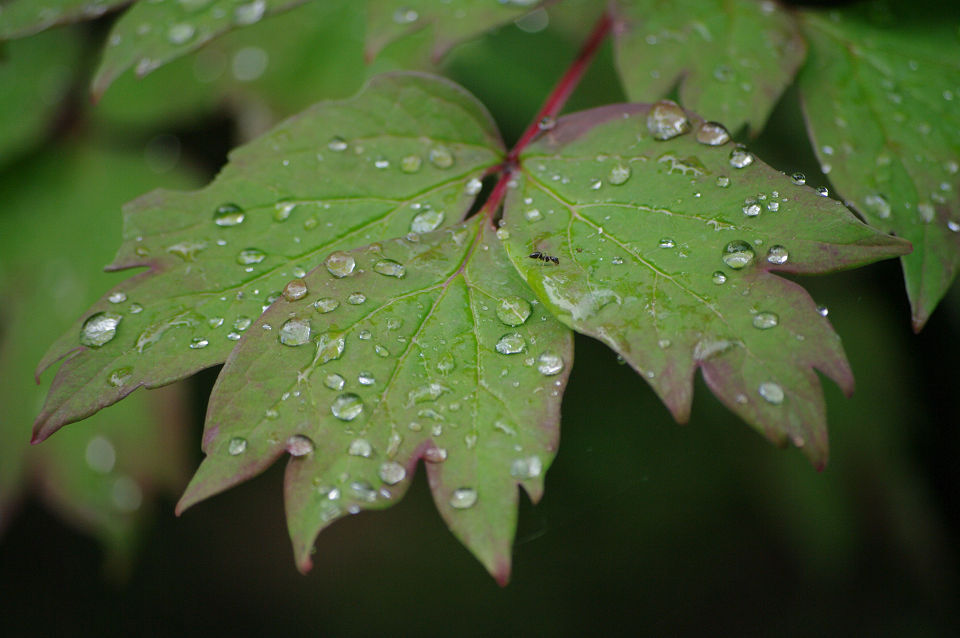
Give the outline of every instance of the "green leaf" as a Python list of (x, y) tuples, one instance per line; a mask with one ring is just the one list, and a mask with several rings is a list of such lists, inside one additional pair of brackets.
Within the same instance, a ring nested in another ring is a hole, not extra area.
[(803, 61), (805, 48), (792, 15), (774, 2), (750, 0), (690, 0), (666, 2), (662, 0), (616, 0), (617, 21), (615, 45), (618, 69), (627, 94), (631, 100), (648, 102), (665, 97), (679, 84), (679, 97), (684, 106), (735, 131), (746, 125), (755, 133), (761, 130), (775, 104)]
[[(35, 428), (35, 437), (41, 440), (66, 423), (80, 419), (119, 400), (140, 386), (158, 387), (224, 361), (239, 338), (291, 279), (318, 264), (331, 252), (460, 221), (472, 202), (485, 170), (501, 161), (504, 150), (489, 115), (473, 97), (448, 81), (418, 74), (400, 73), (375, 77), (358, 96), (344, 101), (321, 103), (276, 127), (270, 133), (230, 154), (230, 162), (211, 185), (194, 193), (156, 191), (134, 202), (125, 210), (124, 243), (111, 269), (148, 267), (101, 298), (52, 348), (39, 368), (66, 357)], [(113, 386), (105, 382), (118, 370), (126, 370), (122, 383)]]
[[(827, 446), (823, 398), (815, 369), (832, 378), (849, 394), (854, 382), (838, 338), (802, 287), (775, 275), (774, 271), (799, 274), (828, 272), (906, 253), (910, 245), (868, 228), (841, 206), (763, 164), (742, 147), (734, 147), (724, 132), (685, 115), (674, 103), (654, 105), (612, 105), (566, 117), (522, 154), (523, 171), (507, 199), (504, 230), (511, 259), (541, 300), (566, 324), (611, 346), (646, 379), (680, 422), (689, 417), (695, 369), (700, 368), (707, 384), (723, 403), (776, 443), (792, 440), (817, 466), (826, 462)], [(559, 264), (527, 257), (535, 251), (558, 258)]]
[(12, 39), (27, 36), (58, 25), (97, 18), (108, 11), (130, 3), (135, 0), (10, 0), (0, 5), (0, 39)]
[(432, 26), (434, 34), (433, 59), (438, 60), (454, 45), (501, 24), (507, 23), (531, 11), (535, 5), (544, 4), (538, 0), (458, 0), (454, 2), (438, 2), (434, 0), (410, 0), (400, 3), (390, 0), (367, 0), (367, 59), (372, 60), (389, 43), (403, 36)]
[(804, 30), (810, 42), (810, 57), (799, 79), (808, 126), (819, 160), (832, 183), (871, 225), (912, 241), (915, 251), (901, 259), (915, 327), (919, 331), (955, 278), (960, 262), (960, 131), (956, 112), (960, 106), (960, 39), (956, 30), (960, 13), (955, 5), (931, 2), (923, 6), (873, 3), (825, 13), (804, 13)]
[(50, 133), (51, 125), (75, 77), (70, 65), (80, 51), (80, 41), (75, 31), (65, 29), (54, 33), (44, 34), (4, 44), (0, 65), (0, 86), (4, 87), (0, 95), (0, 166), (6, 165), (19, 154), (36, 146)]
[[(0, 527), (7, 523), (17, 502), (32, 490), (64, 519), (101, 539), (117, 568), (128, 557), (144, 518), (152, 511), (154, 493), (178, 491), (185, 482), (186, 451), (179, 388), (169, 388), (159, 395), (143, 395), (96, 416), (40, 447), (30, 447), (30, 425), (51, 384), (34, 382), (33, 367), (42, 355), (51, 334), (67, 328), (70, 318), (117, 279), (101, 270), (113, 250), (121, 228), (115, 211), (124, 200), (159, 180), (148, 168), (141, 154), (107, 151), (90, 144), (85, 147), (58, 147), (6, 171), (0, 180), (5, 209), (0, 217), (0, 291), (5, 301), (0, 312), (0, 443)], [(194, 183), (180, 172), (170, 172), (162, 180), (172, 186)]]
[(183, 0), (160, 2), (138, 2), (117, 20), (108, 39), (102, 62), (93, 80), (93, 93), (99, 97), (120, 74), (134, 67), (137, 75), (142, 77), (163, 64), (198, 48), (212, 39), (232, 29), (242, 28), (255, 24), (265, 17), (287, 10), (307, 0)]
[(508, 579), (518, 497), (517, 486), (521, 484), (536, 503), (542, 494), (544, 475), (558, 444), (560, 400), (572, 360), (572, 334), (546, 311), (512, 268), (492, 229), (478, 216), (454, 228), (375, 244), (339, 256), (338, 266), (322, 266), (288, 284), (284, 294), (247, 333), (224, 367), (212, 396), (204, 438), (205, 459), (180, 502), (179, 510), (258, 474), (286, 452), (291, 453), (284, 482), (287, 518), (298, 566), (307, 571), (316, 534), (339, 517), (365, 509), (382, 509), (395, 503), (405, 492), (419, 459), (423, 457), (435, 503), (448, 526), (502, 584)]

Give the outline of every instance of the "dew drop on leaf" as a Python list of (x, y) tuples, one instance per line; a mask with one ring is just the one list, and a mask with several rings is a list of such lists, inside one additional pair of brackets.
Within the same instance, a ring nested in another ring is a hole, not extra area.
[(698, 129), (696, 135), (696, 139), (699, 143), (711, 146), (718, 146), (727, 143), (730, 139), (729, 133), (723, 125), (716, 122), (703, 122)]
[(726, 245), (723, 252), (722, 259), (725, 264), (731, 268), (737, 270), (741, 269), (752, 263), (755, 256), (753, 249), (747, 242), (740, 240), (733, 240)]
[(784, 392), (780, 385), (773, 382), (764, 382), (759, 385), (757, 393), (769, 403), (776, 405), (780, 405), (784, 399)]
[(342, 390), (345, 385), (345, 379), (340, 375), (336, 373), (331, 373), (326, 375), (323, 381), (324, 385), (328, 388), (337, 391)]
[(88, 318), (81, 327), (79, 338), (80, 344), (90, 347), (100, 347), (111, 341), (116, 335), (117, 328), (122, 319), (122, 315), (110, 312), (98, 312)]
[(823, 317), (827, 317), (829, 314), (829, 309), (825, 306), (821, 305), (817, 306), (817, 312)]
[(781, 245), (773, 245), (768, 251), (766, 259), (771, 264), (781, 265), (787, 262), (789, 258), (789, 254), (786, 248)]
[(369, 372), (360, 372), (358, 375), (358, 383), (365, 386), (369, 386), (375, 384), (376, 380), (373, 374)]
[(354, 272), (356, 265), (354, 257), (347, 253), (340, 251), (335, 251), (328, 256), (325, 261), (325, 265), (330, 274), (338, 278), (346, 277)]
[(495, 347), (498, 353), (506, 355), (516, 354), (524, 351), (526, 346), (523, 336), (518, 333), (514, 332), (505, 334), (499, 339)]
[(456, 509), (467, 509), (473, 507), (476, 503), (478, 499), (478, 495), (475, 489), (466, 487), (462, 487), (453, 491), (449, 502), (451, 506)]
[(126, 301), (127, 297), (126, 293), (121, 291), (117, 291), (112, 293), (108, 296), (108, 300), (110, 303), (117, 304)]
[(517, 459), (512, 462), (510, 469), (510, 473), (512, 477), (524, 480), (538, 477), (542, 471), (542, 463), (539, 457), (535, 456)]
[(769, 311), (764, 311), (756, 314), (753, 318), (752, 323), (755, 328), (763, 330), (769, 329), (777, 326), (779, 322), (779, 318), (777, 314)]
[(526, 322), (530, 315), (532, 310), (530, 303), (526, 300), (517, 296), (511, 296), (499, 299), (497, 306), (496, 313), (501, 322), (509, 326), (519, 326)]
[(306, 436), (299, 434), (288, 437), (285, 446), (286, 450), (291, 456), (298, 457), (302, 457), (312, 453), (314, 449), (314, 445), (311, 439)]
[(306, 296), (308, 292), (306, 282), (302, 279), (297, 278), (288, 282), (283, 291), (283, 296), (289, 301), (295, 301), (301, 299)]
[(658, 243), (658, 247), (666, 249), (670, 249), (675, 247), (675, 241), (671, 238), (661, 238)]
[(209, 342), (206, 338), (200, 337), (194, 337), (189, 345), (189, 348), (194, 349), (202, 349), (208, 346)]
[(247, 448), (247, 440), (241, 437), (232, 437), (228, 443), (228, 453), (232, 456), (237, 456), (245, 452)]
[(402, 158), (400, 162), (400, 168), (402, 172), (410, 174), (418, 172), (421, 168), (422, 164), (422, 160), (420, 156), (416, 155), (409, 155)]
[(336, 136), (330, 140), (327, 146), (331, 151), (338, 152), (342, 152), (347, 150), (348, 146), (347, 142), (343, 138)]
[(537, 368), (540, 373), (546, 376), (553, 376), (559, 374), (564, 368), (564, 363), (562, 358), (554, 352), (544, 352), (537, 358)]
[(792, 182), (796, 185), (805, 185), (806, 182), (806, 178), (804, 174), (799, 172), (796, 172), (791, 175)]
[(745, 168), (753, 163), (754, 159), (753, 154), (742, 147), (737, 147), (731, 151), (729, 161), (730, 165), (738, 169)]
[(720, 285), (724, 284), (727, 280), (726, 275), (721, 271), (715, 271), (712, 275), (712, 282), (715, 284)]
[(761, 211), (761, 207), (756, 198), (750, 197), (745, 199), (742, 211), (745, 216), (751, 217), (755, 217), (759, 215)]
[(359, 292), (354, 292), (349, 295), (346, 300), (348, 304), (354, 305), (358, 305), (362, 304), (366, 301), (366, 297), (363, 293)]
[(817, 193), (822, 197), (829, 197), (829, 190), (826, 186), (822, 186), (817, 188)]
[(189, 41), (195, 34), (195, 27), (189, 23), (179, 23), (170, 27), (167, 34), (168, 40), (173, 44), (183, 44)]
[(254, 0), (249, 3), (237, 6), (234, 12), (234, 21), (239, 25), (251, 25), (259, 21), (264, 15), (266, 8), (266, 4), (265, 0)]
[(431, 463), (442, 463), (447, 459), (448, 453), (445, 448), (432, 447), (424, 451), (423, 456), (424, 460)]
[(122, 387), (132, 377), (132, 368), (128, 367), (121, 367), (112, 371), (108, 377), (108, 383), (114, 387)]
[(343, 421), (353, 421), (363, 412), (364, 406), (360, 397), (353, 393), (344, 393), (335, 398), (331, 406), (331, 412), (337, 418)]
[(293, 318), (286, 321), (281, 327), (279, 331), (278, 338), (281, 344), (292, 347), (300, 346), (310, 341), (311, 331), (311, 326), (309, 320)]
[(439, 146), (432, 149), (429, 153), (429, 159), (432, 164), (438, 168), (444, 169), (449, 168), (454, 164), (454, 157), (449, 149), (443, 146)]
[(464, 189), (467, 195), (477, 195), (482, 189), (482, 184), (481, 180), (476, 178), (471, 178), (467, 183)]
[(406, 478), (406, 471), (404, 467), (395, 462), (386, 462), (381, 465), (378, 471), (378, 475), (385, 484), (390, 485), (395, 485)]
[(716, 183), (718, 187), (723, 188), (727, 188), (730, 184), (730, 178), (726, 176), (718, 176), (716, 179)]
[(403, 265), (393, 260), (387, 259), (377, 261), (373, 268), (376, 272), (382, 275), (391, 277), (400, 278), (404, 277), (406, 271)]
[(446, 215), (441, 211), (427, 210), (417, 214), (412, 220), (410, 229), (414, 233), (420, 234), (432, 231), (439, 227)]
[(317, 340), (317, 351), (315, 359), (318, 364), (324, 364), (330, 361), (339, 359), (345, 348), (345, 340), (343, 336), (329, 333), (323, 333)]
[(315, 305), (317, 312), (323, 314), (331, 312), (340, 306), (340, 302), (333, 298), (327, 297), (319, 299), (315, 303)]
[(357, 456), (367, 458), (371, 458), (373, 451), (372, 445), (365, 439), (359, 438), (361, 439), (356, 439), (351, 442), (348, 449), (348, 454), (352, 456)]
[(238, 264), (247, 266), (261, 263), (266, 258), (266, 254), (261, 250), (254, 248), (247, 248), (239, 252), (236, 259)]
[(647, 128), (655, 140), (668, 140), (688, 132), (691, 126), (684, 110), (677, 103), (667, 100), (662, 100), (655, 103), (650, 109), (647, 119)]
[(217, 226), (226, 227), (236, 226), (242, 223), (245, 218), (245, 214), (242, 208), (235, 204), (229, 203), (224, 203), (215, 210), (213, 217), (214, 222)]
[(532, 209), (525, 211), (524, 216), (527, 221), (531, 222), (535, 222), (541, 220), (542, 216), (541, 212), (537, 209)]
[(608, 178), (609, 183), (612, 185), (623, 185), (630, 179), (632, 172), (631, 168), (627, 165), (621, 164), (616, 164), (611, 169)]

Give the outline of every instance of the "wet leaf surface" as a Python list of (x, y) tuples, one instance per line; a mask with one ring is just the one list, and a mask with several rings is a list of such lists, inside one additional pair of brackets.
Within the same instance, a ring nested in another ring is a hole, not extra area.
[(314, 540), (319, 531), (344, 515), (392, 506), (404, 493), (422, 457), (436, 505), (448, 526), (501, 583), (508, 579), (519, 484), (537, 501), (543, 491), (543, 477), (556, 451), (559, 435), (559, 405), (572, 360), (572, 334), (537, 302), (507, 260), (500, 243), (483, 219), (476, 217), (465, 224), (334, 255), (302, 279), (291, 280), (280, 299), (251, 328), (225, 366), (212, 396), (204, 438), (206, 457), (179, 505), (180, 509), (256, 475), (286, 453), (290, 455), (285, 482), (286, 515), (298, 565), (308, 570)]
[(784, 89), (789, 85), (803, 60), (805, 47), (792, 15), (775, 2), (760, 2), (753, 0), (664, 2), (660, 0), (617, 0), (615, 4), (619, 23), (615, 31), (618, 69), (627, 94), (633, 101), (650, 102), (665, 97), (679, 84), (679, 97), (683, 105), (709, 119), (722, 122), (734, 133), (746, 124), (755, 133), (761, 129)]
[(827, 437), (822, 392), (815, 371), (821, 371), (850, 393), (854, 382), (838, 338), (803, 288), (773, 273), (820, 273), (860, 265), (909, 251), (909, 244), (868, 228), (838, 203), (768, 167), (718, 129), (666, 102), (655, 105), (610, 105), (564, 118), (523, 154), (523, 170), (508, 197), (503, 232), (511, 259), (540, 299), (567, 325), (606, 342), (644, 376), (679, 421), (689, 416), (695, 370), (701, 369), (708, 386), (726, 405), (774, 442), (793, 441), (819, 466), (827, 460)]
[(911, 240), (915, 251), (901, 259), (916, 330), (922, 327), (955, 278), (960, 262), (960, 117), (960, 39), (957, 32), (960, 11), (954, 4), (922, 3), (922, 8), (892, 3), (875, 3), (843, 10), (804, 13), (804, 31), (810, 43), (810, 57), (799, 79), (808, 126), (821, 167), (844, 198), (873, 226)]

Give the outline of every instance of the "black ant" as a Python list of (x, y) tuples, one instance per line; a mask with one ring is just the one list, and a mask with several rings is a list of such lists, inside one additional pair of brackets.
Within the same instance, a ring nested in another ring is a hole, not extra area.
[(557, 265), (559, 264), (559, 258), (557, 257), (548, 255), (539, 251), (535, 251), (529, 255), (529, 258), (536, 259), (540, 260), (544, 262), (552, 262)]

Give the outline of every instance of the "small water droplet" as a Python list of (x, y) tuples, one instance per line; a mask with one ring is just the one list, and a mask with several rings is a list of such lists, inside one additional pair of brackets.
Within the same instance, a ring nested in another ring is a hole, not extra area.
[(358, 382), (362, 385), (369, 386), (375, 384), (375, 378), (373, 374), (369, 372), (360, 372), (358, 375)]
[(745, 216), (751, 217), (755, 217), (759, 215), (761, 211), (761, 207), (756, 198), (750, 197), (745, 199), (742, 211)]
[(239, 25), (250, 25), (259, 21), (264, 15), (266, 8), (266, 4), (265, 0), (254, 0), (251, 2), (237, 6), (234, 12), (234, 21)]
[(276, 222), (284, 222), (290, 217), (297, 204), (292, 202), (280, 202), (276, 204), (275, 203), (273, 217)]
[(537, 358), (537, 368), (540, 373), (546, 376), (553, 376), (558, 374), (564, 370), (564, 361), (558, 354), (551, 352), (544, 352)]
[(372, 446), (368, 440), (360, 438), (362, 439), (356, 439), (351, 442), (348, 449), (348, 454), (352, 456), (358, 456), (366, 458), (370, 458), (372, 456), (373, 450)]
[(324, 314), (331, 312), (339, 307), (340, 303), (337, 299), (326, 297), (318, 300), (314, 304), (318, 313)]
[(829, 314), (829, 309), (825, 306), (821, 305), (817, 305), (817, 312), (823, 317), (827, 317)]
[(314, 445), (311, 439), (304, 435), (299, 434), (291, 436), (287, 439), (285, 444), (286, 450), (291, 456), (298, 457), (302, 457), (311, 454), (314, 449)]
[(247, 440), (241, 437), (234, 437), (229, 440), (227, 450), (229, 455), (233, 456), (237, 456), (245, 452), (248, 444)]
[(359, 292), (354, 292), (349, 295), (346, 300), (348, 304), (354, 305), (358, 305), (362, 304), (366, 301), (366, 297), (363, 293)]
[(556, 125), (556, 121), (553, 117), (546, 116), (540, 119), (538, 123), (538, 128), (542, 131), (548, 131), (553, 129)]
[(525, 218), (530, 222), (534, 222), (538, 221), (542, 219), (542, 213), (537, 209), (529, 209), (524, 214)]
[(346, 277), (354, 272), (356, 265), (354, 257), (347, 253), (340, 251), (335, 251), (328, 256), (325, 261), (325, 265), (330, 274), (338, 278)]
[(723, 125), (716, 122), (703, 122), (697, 131), (696, 135), (696, 139), (699, 143), (711, 146), (718, 146), (727, 143), (730, 139), (729, 133)]
[(721, 271), (715, 271), (712, 275), (712, 282), (715, 284), (720, 285), (724, 284), (727, 280), (726, 275)]
[(617, 164), (611, 168), (608, 178), (609, 183), (612, 185), (621, 185), (626, 183), (631, 177), (632, 171), (629, 165)]
[(85, 346), (97, 348), (103, 346), (114, 338), (116, 334), (117, 328), (123, 317), (119, 314), (110, 312), (99, 312), (90, 316), (84, 323), (81, 328), (79, 338), (80, 343)]
[(358, 336), (359, 339), (362, 340), (367, 341), (365, 340), (370, 340), (372, 336), (372, 333), (368, 330), (363, 330), (359, 331)]
[(780, 245), (773, 245), (768, 251), (766, 259), (770, 263), (778, 265), (781, 265), (787, 262), (789, 258), (789, 254), (786, 248)]
[(323, 381), (324, 385), (328, 388), (337, 391), (342, 390), (345, 384), (345, 379), (340, 375), (336, 373), (331, 373), (326, 375)]
[(611, 259), (611, 263), (614, 265), (621, 265), (625, 262), (624, 261), (622, 257), (617, 256)]
[(402, 172), (411, 174), (420, 171), (422, 164), (422, 160), (420, 156), (416, 155), (409, 155), (402, 158), (400, 162), (400, 168)]
[(235, 204), (230, 203), (226, 203), (221, 205), (214, 211), (213, 218), (215, 225), (222, 227), (231, 227), (241, 224), (245, 218), (245, 213), (242, 208)]
[(132, 375), (132, 368), (128, 367), (123, 367), (115, 369), (111, 372), (108, 378), (108, 383), (114, 387), (121, 387), (127, 383)]
[(374, 270), (381, 275), (398, 278), (401, 278), (405, 276), (405, 267), (401, 264), (393, 260), (388, 259), (384, 259), (377, 262), (374, 266)]
[(447, 459), (448, 453), (445, 448), (431, 447), (424, 451), (423, 457), (426, 462), (435, 463), (442, 463)]
[(440, 355), (436, 364), (436, 370), (442, 374), (448, 374), (455, 369), (456, 365), (454, 358), (449, 352), (445, 352)]
[(344, 421), (353, 421), (363, 413), (364, 406), (360, 397), (353, 393), (345, 393), (338, 396), (331, 404), (331, 412), (337, 418)]
[(126, 293), (121, 291), (117, 291), (112, 293), (108, 297), (108, 302), (116, 304), (126, 301), (127, 297)]
[(691, 126), (684, 110), (677, 103), (667, 100), (662, 100), (655, 103), (650, 109), (647, 119), (647, 128), (655, 140), (668, 140), (688, 132)]
[(791, 179), (795, 185), (805, 185), (806, 181), (806, 178), (804, 174), (799, 172), (796, 172), (791, 175)]
[(755, 328), (762, 330), (770, 329), (777, 326), (779, 322), (779, 318), (777, 314), (769, 311), (765, 311), (759, 312), (753, 317), (752, 323)]
[(410, 228), (412, 232), (420, 234), (432, 231), (439, 227), (444, 220), (445, 216), (444, 212), (433, 210), (426, 210), (417, 214), (412, 220)]
[(419, 15), (416, 10), (406, 7), (400, 7), (395, 10), (393, 16), (393, 21), (398, 24), (410, 24), (417, 21), (419, 19)]
[(306, 283), (303, 279), (294, 279), (287, 283), (282, 294), (289, 301), (295, 301), (301, 299), (306, 296), (308, 291)]
[(477, 195), (482, 189), (482, 183), (480, 179), (476, 178), (471, 178), (467, 183), (464, 189), (467, 195)]
[(505, 355), (516, 354), (524, 351), (526, 347), (526, 342), (521, 334), (514, 332), (505, 334), (499, 339), (495, 347), (498, 352)]
[(130, 304), (129, 310), (131, 314), (140, 314), (143, 310), (143, 306), (140, 304), (135, 302)]
[(784, 399), (784, 392), (780, 385), (773, 382), (764, 382), (759, 385), (757, 393), (769, 403), (776, 405), (780, 405)]
[(754, 161), (754, 155), (742, 147), (737, 147), (732, 150), (730, 154), (729, 161), (730, 165), (737, 169), (741, 169), (751, 165)]
[(747, 242), (740, 240), (733, 240), (726, 245), (723, 252), (722, 259), (725, 264), (731, 268), (738, 270), (743, 268), (752, 263), (755, 256), (753, 249)]
[(374, 163), (375, 168), (382, 170), (389, 168), (390, 163), (387, 159), (383, 158), (378, 158)]
[(439, 146), (430, 150), (428, 157), (431, 163), (438, 168), (445, 169), (449, 168), (453, 165), (454, 161), (453, 155), (449, 149), (443, 146)]
[(309, 320), (293, 318), (286, 321), (281, 327), (278, 334), (278, 338), (281, 344), (292, 347), (300, 346), (310, 341), (311, 331), (311, 325)]
[(394, 485), (405, 479), (406, 475), (406, 471), (403, 466), (395, 462), (386, 462), (381, 465), (378, 472), (380, 478), (386, 485)]
[(170, 27), (167, 34), (168, 40), (173, 44), (183, 44), (189, 41), (194, 35), (196, 31), (194, 26), (189, 23), (179, 23)]
[(209, 342), (206, 338), (200, 337), (194, 337), (189, 345), (189, 348), (194, 349), (202, 349), (208, 346)]
[(476, 503), (478, 499), (478, 493), (474, 488), (462, 487), (453, 491), (449, 502), (451, 506), (456, 509), (467, 509), (473, 507)]
[(261, 263), (266, 258), (266, 254), (261, 250), (254, 248), (247, 248), (239, 252), (236, 259), (238, 264), (248, 266)]
[(510, 469), (511, 476), (518, 479), (525, 480), (538, 477), (542, 471), (542, 463), (539, 457), (535, 456), (517, 459), (512, 462)]
[(499, 300), (497, 306), (496, 313), (501, 322), (509, 326), (519, 326), (526, 322), (530, 315), (532, 310), (530, 303), (526, 300), (517, 296), (509, 296)]
[(658, 243), (658, 248), (670, 249), (674, 248), (676, 245), (675, 241), (671, 238), (661, 238)]
[(348, 150), (348, 144), (342, 137), (336, 136), (330, 140), (327, 146), (331, 151), (338, 152), (342, 152)]
[(821, 186), (816, 189), (818, 194), (822, 197), (827, 197), (829, 196), (829, 192), (828, 188), (824, 186)]
[(960, 223), (954, 220), (947, 220), (947, 226), (950, 231), (955, 233), (960, 231)]

